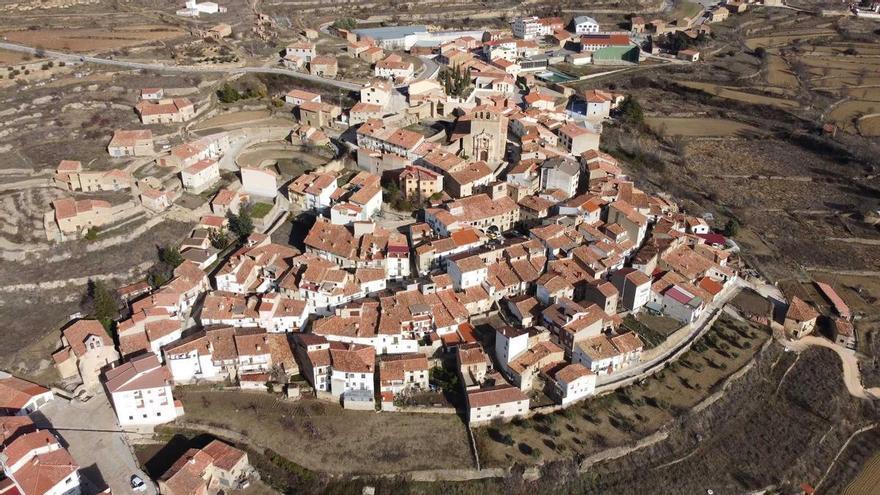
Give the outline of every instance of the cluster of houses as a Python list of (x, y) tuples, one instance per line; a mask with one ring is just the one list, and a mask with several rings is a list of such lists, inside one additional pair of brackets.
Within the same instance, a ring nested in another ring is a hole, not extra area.
[[(218, 187), (222, 175), (221, 161), (236, 141), (244, 139), (244, 132), (219, 132), (175, 145), (164, 145), (162, 153), (157, 153), (151, 129), (117, 130), (107, 148), (111, 158), (143, 158), (133, 163), (137, 166), (154, 163), (161, 175), (151, 174), (135, 181), (130, 171), (132, 165), (122, 168), (86, 170), (80, 161), (62, 160), (57, 167), (51, 184), (64, 191), (88, 193), (129, 190), (137, 201), (115, 206), (104, 200), (63, 197), (54, 201), (51, 210), (43, 215), (48, 240), (63, 240), (81, 237), (89, 231), (108, 225), (116, 219), (114, 212), (138, 203), (151, 213), (159, 213), (169, 208), (183, 193), (200, 194)], [(279, 191), (280, 173), (273, 167), (238, 166), (237, 179), (215, 194), (209, 205), (213, 213), (222, 217), (229, 212), (238, 214), (242, 203), (265, 203), (270, 206), (257, 223), (271, 223), (287, 210), (287, 201)], [(163, 88), (142, 89), (136, 109), (144, 124), (182, 123), (195, 117), (193, 104), (187, 98), (166, 98)], [(312, 127), (309, 131), (303, 126), (291, 130), (290, 137), (304, 141), (307, 136), (324, 144), (329, 142), (324, 134)]]
[(54, 398), (52, 391), (40, 385), (0, 372), (0, 467), (3, 475), (0, 480), (0, 494), (38, 495), (49, 494), (81, 494), (80, 467), (55, 435), (49, 431), (37, 427), (29, 416)]
[[(76, 495), (83, 493), (111, 494), (109, 488), (95, 493), (94, 480), (86, 480), (81, 473), (81, 467), (72, 457), (62, 440), (49, 430), (39, 428), (29, 416), (55, 397), (53, 392), (37, 384), (0, 372), (0, 467), (4, 476), (0, 483), (0, 493), (7, 495)], [(245, 488), (254, 472), (246, 453), (221, 441), (214, 440), (201, 449), (190, 448), (157, 480), (162, 495), (186, 495), (216, 493)], [(163, 369), (147, 356), (133, 359), (134, 367), (119, 367), (108, 371), (108, 388), (119, 396), (126, 394), (138, 396), (134, 408), (121, 412), (130, 416), (146, 414), (165, 415), (169, 406), (163, 405), (170, 396), (170, 390), (162, 386), (167, 380)], [(74, 332), (64, 332), (67, 350), (73, 353), (72, 362), (64, 360), (69, 364), (84, 366), (89, 374), (100, 366), (95, 362), (81, 360), (112, 360), (113, 346), (100, 324), (95, 323), (100, 329), (82, 327)], [(99, 349), (94, 354), (85, 351)], [(118, 408), (122, 401), (113, 403)]]
[[(471, 92), (453, 96), (434, 79), (409, 84), (404, 109), (394, 108), (396, 73), (380, 73), (360, 89), (360, 102), (347, 112), (309, 91), (294, 89), (285, 96), (300, 118), (287, 137), (295, 142), (321, 143), (342, 124), (352, 124), (359, 172), (351, 176), (318, 169), (295, 178), (279, 193), (278, 174), (270, 169), (240, 168), (241, 187), (221, 188), (209, 203), (210, 209), (179, 247), (183, 260), (163, 286), (139, 290), (127, 300), (126, 318), (116, 324), (117, 346), (97, 321), (79, 320), (66, 327), (54, 362), (62, 376), (92, 390), (104, 388), (123, 427), (143, 427), (169, 422), (184, 412), (171, 393), (173, 385), (212, 381), (259, 389), (301, 374), (316, 394), (357, 409), (398, 409), (402, 397), (431, 389), (430, 372), (441, 357), (454, 353), (473, 424), (528, 413), (531, 393), (540, 390), (564, 406), (593, 394), (600, 378), (639, 363), (645, 345), (623, 322), (623, 316), (649, 310), (692, 325), (736, 277), (725, 246), (714, 241), (706, 220), (681, 212), (673, 201), (638, 189), (613, 157), (599, 151), (603, 123), (625, 97), (601, 90), (566, 92), (527, 77), (515, 85), (522, 58), (534, 53), (535, 39), (564, 28), (555, 20), (517, 19), (512, 37), (439, 36), (438, 60), (468, 75)], [(254, 232), (222, 260), (210, 238), (228, 227), (228, 215), (253, 202), (266, 202), (272, 209), (311, 213), (316, 219), (304, 237), (304, 253)], [(219, 181), (219, 161), (234, 145), (229, 133), (219, 133), (174, 146), (155, 162), (180, 174), (182, 189), (199, 194)], [(75, 162), (61, 162), (55, 182), (71, 190), (103, 190), (135, 186), (119, 171), (86, 174)], [(420, 221), (399, 232), (376, 218), (383, 205), (383, 186), (389, 183), (421, 210)], [(118, 131), (110, 148), (121, 156), (142, 156), (150, 131)], [(144, 89), (138, 111), (142, 118), (158, 105), (187, 120), (186, 102)], [(483, 348), (470, 321), (498, 311), (509, 324), (495, 331), (493, 348)], [(176, 193), (146, 180), (137, 184), (143, 204), (158, 211), (167, 208)], [(312, 67), (319, 60), (310, 41), (288, 46), (284, 59)], [(87, 212), (105, 205), (75, 202), (55, 206), (57, 215), (86, 219)], [(582, 41), (603, 33), (591, 18), (577, 18), (570, 29)], [(446, 130), (432, 134), (414, 131), (409, 125), (438, 116), (450, 122)], [(385, 49), (395, 46), (386, 39), (338, 31), (352, 43)], [(377, 61), (376, 66), (391, 70), (404, 59), (392, 54)], [(420, 37), (412, 47), (426, 47), (423, 31), (405, 35)]]
[[(359, 38), (355, 35), (352, 42), (347, 46), (346, 55), (361, 60), (373, 66), (373, 76), (399, 84), (403, 84), (411, 80), (415, 74), (415, 66), (412, 61), (405, 60), (401, 55), (394, 53), (387, 53), (376, 45), (375, 41), (365, 36)], [(339, 63), (336, 57), (331, 55), (317, 55), (316, 45), (313, 41), (306, 39), (289, 44), (284, 50), (281, 62), (288, 68), (300, 70), (306, 70), (313, 75), (333, 79), (337, 78), (339, 67)]]

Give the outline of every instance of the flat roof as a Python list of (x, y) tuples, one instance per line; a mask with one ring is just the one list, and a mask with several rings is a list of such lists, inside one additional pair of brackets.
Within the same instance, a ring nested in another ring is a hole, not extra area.
[(372, 28), (356, 29), (354, 31), (357, 35), (367, 36), (380, 41), (382, 40), (403, 38), (403, 37), (414, 34), (428, 31), (427, 26), (423, 25), (413, 25), (411, 26), (397, 26)]

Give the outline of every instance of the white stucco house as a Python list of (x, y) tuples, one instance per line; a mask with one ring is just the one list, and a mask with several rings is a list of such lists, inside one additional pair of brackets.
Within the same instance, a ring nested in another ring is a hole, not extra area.
[(241, 192), (254, 196), (266, 198), (273, 198), (277, 195), (278, 189), (277, 179), (279, 175), (269, 168), (243, 167), (240, 170), (242, 183)]
[(104, 385), (113, 405), (120, 426), (153, 426), (173, 421), (179, 414), (172, 394), (171, 375), (168, 369), (160, 363), (155, 354), (147, 353), (133, 358), (129, 361), (106, 372)]
[(579, 34), (598, 33), (600, 28), (598, 22), (594, 18), (586, 16), (576, 16), (573, 21), (573, 25), (575, 29), (575, 33)]
[(218, 162), (210, 159), (203, 159), (184, 169), (181, 173), (181, 179), (184, 189), (190, 192), (197, 193), (204, 191), (214, 183), (220, 179), (220, 171)]

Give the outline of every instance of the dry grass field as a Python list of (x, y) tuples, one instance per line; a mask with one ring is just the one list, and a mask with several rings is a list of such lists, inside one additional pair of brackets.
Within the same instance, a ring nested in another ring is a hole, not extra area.
[(742, 135), (754, 135), (762, 133), (760, 129), (741, 122), (724, 119), (700, 118), (646, 118), (646, 122), (654, 131), (666, 136), (712, 137), (717, 136), (728, 137)]
[(678, 81), (678, 84), (690, 88), (701, 90), (713, 95), (750, 104), (772, 106), (785, 109), (793, 109), (799, 106), (797, 102), (787, 99), (756, 94), (743, 91), (737, 89), (716, 84), (702, 82), (688, 81)]
[(186, 410), (185, 422), (219, 426), (243, 433), (254, 443), (271, 449), (308, 469), (331, 473), (368, 474), (394, 473), (413, 470), (467, 468), (473, 465), (465, 425), (457, 415), (439, 414), (378, 413), (370, 411), (347, 411), (337, 405), (313, 400), (286, 402), (264, 393), (184, 388), (177, 390)]
[(843, 492), (844, 495), (876, 495), (880, 494), (880, 454), (877, 454), (866, 463), (861, 472)]
[(88, 53), (102, 51), (120, 49), (157, 41), (164, 41), (176, 38), (186, 34), (182, 30), (161, 25), (145, 25), (116, 29), (52, 29), (9, 31), (0, 31), (0, 36), (4, 36), (10, 42), (25, 44), (31, 46), (39, 46), (47, 49)]
[(799, 85), (797, 76), (792, 73), (788, 64), (783, 58), (775, 54), (769, 54), (767, 62), (767, 80), (768, 84), (774, 87), (779, 87), (785, 89), (797, 89)]
[(219, 128), (229, 126), (240, 126), (252, 122), (267, 119), (271, 116), (270, 110), (254, 110), (252, 111), (243, 111), (224, 113), (202, 120), (192, 126), (192, 129), (197, 131), (202, 130)]

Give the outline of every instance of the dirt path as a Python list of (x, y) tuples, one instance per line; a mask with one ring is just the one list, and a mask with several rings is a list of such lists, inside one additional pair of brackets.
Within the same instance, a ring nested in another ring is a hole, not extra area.
[(826, 238), (831, 241), (835, 241), (851, 243), (869, 245), (880, 245), (880, 239), (858, 238), (849, 237), (845, 238), (835, 237)]
[(880, 398), (880, 387), (865, 389), (861, 382), (859, 364), (858, 359), (855, 353), (824, 338), (810, 335), (795, 341), (782, 341), (782, 344), (788, 348), (797, 352), (801, 352), (811, 346), (815, 346), (824, 347), (832, 350), (837, 353), (842, 362), (844, 383), (847, 389), (852, 396), (863, 399), (874, 400)]
[(51, 184), (49, 179), (41, 179), (30, 179), (12, 183), (0, 184), (0, 191), (12, 191), (24, 189), (50, 187)]
[(840, 275), (874, 277), (880, 277), (880, 271), (866, 270), (844, 270), (821, 267), (816, 267), (808, 266), (803, 269), (808, 272), (815, 272), (832, 273)]
[(4, 286), (0, 287), (0, 293), (15, 293), (21, 291), (51, 290), (63, 288), (69, 285), (83, 286), (90, 280), (104, 280), (129, 279), (137, 274), (143, 273), (152, 266), (155, 262), (149, 261), (132, 267), (126, 271), (122, 271), (113, 273), (97, 274), (80, 277), (34, 283), (27, 283)]
[(850, 435), (847, 440), (839, 450), (820, 480), (815, 487), (815, 491), (817, 492), (840, 457), (855, 437), (878, 426), (876, 423), (861, 428)]

